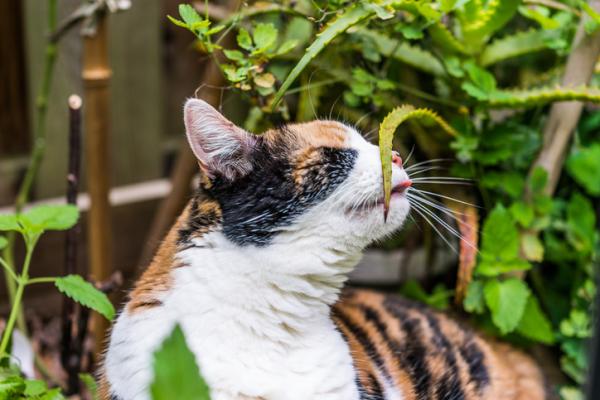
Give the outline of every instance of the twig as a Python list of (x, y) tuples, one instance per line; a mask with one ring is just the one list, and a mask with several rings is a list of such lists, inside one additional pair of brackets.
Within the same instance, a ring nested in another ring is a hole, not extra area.
[[(75, 302), (65, 295), (63, 298), (62, 317), (61, 356), (61, 363), (67, 374), (67, 394), (74, 394), (79, 392), (79, 379), (78, 375), (81, 367), (82, 354), (80, 349), (75, 348), (72, 337), (73, 331), (73, 322), (76, 317)], [(82, 98), (73, 94), (69, 99), (69, 161), (67, 179), (67, 203), (76, 205), (79, 186), (81, 151), (81, 114)], [(65, 264), (64, 271), (65, 275), (76, 274), (78, 237), (80, 233), (80, 224), (78, 223), (67, 232), (65, 246)], [(80, 308), (80, 320), (84, 311)]]
[[(543, 146), (530, 171), (530, 178), (536, 167), (543, 167), (548, 173), (548, 180), (544, 192), (550, 195), (554, 192), (563, 167), (566, 150), (580, 117), (583, 107), (583, 102), (570, 101), (572, 102), (561, 102), (553, 104), (543, 132)], [(600, 55), (600, 30), (588, 36), (585, 31), (585, 24), (589, 17), (584, 15), (579, 24), (573, 45), (573, 52), (569, 55), (562, 82), (562, 86), (571, 87), (589, 83), (594, 71), (595, 65)], [(600, 11), (600, 0), (589, 3), (595, 10)]]

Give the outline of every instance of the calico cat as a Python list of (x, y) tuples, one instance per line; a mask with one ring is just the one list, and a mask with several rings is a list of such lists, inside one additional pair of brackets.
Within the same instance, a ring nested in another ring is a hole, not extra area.
[(384, 222), (381, 163), (378, 148), (365, 140), (355, 129), (330, 120), (289, 125), (257, 136), (243, 131), (202, 100), (190, 99), (184, 109), (187, 138), (202, 171), (200, 187), (166, 237), (149, 267), (137, 282), (113, 328), (101, 378), (101, 399), (124, 400), (149, 399), (148, 387), (152, 379), (152, 355), (177, 322), (182, 326), (186, 339), (211, 390), (213, 400), (255, 399), (268, 400), (319, 400), (544, 399), (542, 374), (527, 356), (507, 346), (489, 342), (441, 314), (399, 297), (362, 290), (341, 290), (366, 245), (399, 229), (410, 211), (406, 193), (411, 183), (398, 154), (393, 154), (393, 190), (388, 217)]

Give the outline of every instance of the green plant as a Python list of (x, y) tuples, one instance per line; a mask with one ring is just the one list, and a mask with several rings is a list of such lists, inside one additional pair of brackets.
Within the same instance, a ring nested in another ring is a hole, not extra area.
[[(579, 51), (576, 27), (581, 25), (590, 40), (598, 40), (599, 12), (583, 1), (569, 0), (546, 2), (511, 0), (398, 0), (318, 1), (262, 2), (249, 6), (219, 24), (238, 33), (236, 49), (212, 48), (212, 52), (225, 51), (234, 66), (221, 65), (227, 80), (250, 106), (246, 122), (248, 129), (263, 129), (282, 119), (306, 120), (324, 115), (340, 116), (366, 131), (379, 130), (384, 177), (389, 175), (392, 141), (402, 152), (414, 147), (413, 166), (415, 211), (450, 233), (449, 243), (466, 228), (477, 231), (478, 225), (467, 226), (461, 217), (467, 209), (473, 224), (481, 219), (482, 233), (478, 244), (459, 239), (461, 259), (474, 261), (469, 265), (460, 264), (457, 287), (465, 288), (466, 296), (455, 300), (484, 330), (524, 345), (538, 343), (553, 346), (561, 355), (561, 366), (573, 385), (559, 390), (565, 398), (574, 398), (586, 374), (584, 344), (590, 333), (590, 313), (596, 289), (594, 279), (599, 247), (597, 202), (600, 191), (600, 113), (591, 108), (584, 109), (573, 140), (565, 140), (566, 164), (539, 165), (537, 158), (545, 149), (549, 103), (568, 99), (600, 103), (599, 74), (592, 73), (592, 79), (562, 85), (571, 54)], [(268, 57), (252, 55), (247, 32), (262, 30), (269, 26), (270, 44), (295, 40), (297, 45)], [(412, 286), (404, 293), (441, 307), (446, 305), (441, 287), (430, 294)], [(453, 157), (449, 178), (432, 175), (441, 166), (432, 160)], [(255, 78), (269, 73), (268, 91)], [(560, 173), (559, 189), (553, 194), (551, 179)], [(199, 48), (208, 48), (207, 39), (196, 32)], [(455, 187), (462, 179), (472, 180), (472, 188)], [(425, 230), (423, 243), (436, 243)], [(385, 179), (385, 194), (389, 194), (389, 179)], [(460, 215), (455, 209), (457, 204), (464, 208)], [(577, 64), (578, 71), (588, 68)], [(459, 228), (450, 226), (455, 219)]]
[[(38, 381), (32, 381), (22, 378), (16, 366), (12, 363), (10, 344), (18, 313), (21, 306), (25, 289), (33, 284), (53, 283), (59, 291), (83, 305), (95, 310), (110, 320), (114, 317), (115, 311), (112, 304), (105, 294), (77, 275), (69, 275), (62, 277), (30, 277), (30, 268), (35, 247), (44, 232), (52, 230), (67, 230), (75, 225), (80, 214), (75, 206), (66, 205), (64, 206), (39, 206), (22, 213), (0, 215), (0, 232), (14, 232), (21, 235), (25, 245), (25, 254), (22, 266), (19, 270), (7, 260), (0, 258), (0, 263), (9, 278), (13, 280), (16, 286), (16, 292), (11, 304), (11, 310), (0, 341), (0, 359), (1, 363), (0, 398), (30, 398), (51, 399), (62, 398), (59, 389), (47, 389), (45, 383)], [(0, 236), (0, 249), (9, 243), (4, 237)]]

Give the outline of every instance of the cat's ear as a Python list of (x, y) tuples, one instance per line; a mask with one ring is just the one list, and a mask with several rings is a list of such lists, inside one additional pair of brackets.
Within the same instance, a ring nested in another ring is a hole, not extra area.
[(256, 137), (235, 125), (210, 105), (204, 101), (197, 99), (188, 99), (184, 108), (184, 119), (187, 138), (191, 148), (196, 157), (203, 172), (210, 178), (220, 176), (229, 180), (233, 180), (249, 173), (252, 168), (251, 159)]

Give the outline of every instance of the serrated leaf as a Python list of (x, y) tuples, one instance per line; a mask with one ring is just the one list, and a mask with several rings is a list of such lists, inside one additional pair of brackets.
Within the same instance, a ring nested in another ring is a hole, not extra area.
[(555, 340), (552, 326), (549, 320), (542, 310), (536, 297), (531, 294), (528, 298), (523, 315), (516, 331), (523, 336), (536, 341), (549, 345), (553, 344)]
[(546, 49), (548, 45), (546, 41), (549, 36), (549, 32), (542, 30), (531, 30), (529, 31), (521, 32), (498, 39), (486, 46), (479, 58), (480, 64), (485, 67), (511, 58), (529, 54)]
[(364, 7), (361, 2), (359, 4), (352, 6), (329, 22), (323, 31), (317, 35), (316, 40), (307, 48), (305, 53), (286, 78), (275, 95), (272, 104), (273, 110), (292, 84), (309, 63), (313, 59), (333, 40), (352, 26), (373, 15), (374, 11)]
[(567, 161), (567, 170), (574, 180), (588, 191), (591, 195), (598, 196), (600, 195), (600, 144), (594, 142), (590, 147), (577, 149), (570, 155)]
[(75, 225), (79, 217), (79, 211), (77, 207), (73, 205), (45, 205), (35, 207), (24, 213), (19, 215), (19, 220), (21, 224), (29, 229), (46, 230), (65, 230), (69, 229)]
[(492, 320), (504, 335), (516, 329), (524, 313), (528, 298), (530, 295), (530, 290), (524, 282), (516, 278), (512, 278), (504, 281), (493, 280), (487, 281), (484, 287), (484, 296), (486, 303), (492, 314)]
[(0, 381), (0, 400), (7, 400), (18, 399), (25, 389), (25, 384), (24, 379), (19, 376), (10, 376), (1, 380)]
[(196, 361), (195, 357), (188, 347), (183, 332), (177, 324), (169, 337), (163, 342), (161, 346), (154, 354), (154, 360), (153, 364), (154, 376), (150, 389), (153, 400), (170, 400), (174, 399), (183, 400), (210, 400), (209, 388), (201, 376)]
[(446, 121), (433, 111), (421, 108), (416, 109), (411, 105), (402, 105), (389, 112), (380, 125), (379, 132), (379, 147), (382, 166), (384, 197), (384, 218), (387, 214), (391, 195), (391, 182), (392, 168), (391, 164), (392, 156), (392, 143), (394, 134), (399, 125), (409, 119), (427, 119), (435, 121), (445, 132), (452, 136), (458, 136), (458, 132), (451, 127)]
[(382, 55), (393, 58), (406, 64), (418, 69), (436, 76), (445, 76), (445, 69), (438, 59), (431, 53), (418, 47), (397, 40), (375, 31), (366, 29), (358, 29), (354, 34), (372, 41)]
[(47, 391), (47, 386), (45, 382), (41, 380), (27, 380), (23, 383), (25, 383), (24, 395), (29, 396), (38, 396), (42, 394)]
[(264, 52), (268, 50), (276, 43), (278, 31), (273, 24), (269, 23), (270, 24), (258, 23), (254, 29), (253, 36), (256, 51)]
[(238, 45), (242, 48), (246, 50), (252, 50), (253, 48), (252, 38), (247, 30), (243, 28), (240, 28), (236, 38)]
[(55, 286), (64, 294), (81, 304), (96, 311), (101, 314), (110, 321), (114, 318), (115, 312), (114, 307), (106, 295), (97, 289), (90, 283), (86, 281), (79, 275), (68, 275), (56, 279)]
[(482, 234), (482, 242), (481, 251), (488, 254), (497, 256), (502, 259), (511, 259), (517, 257), (519, 252), (519, 240), (518, 231), (510, 214), (502, 205), (497, 205), (489, 215), (485, 221)]
[(569, 101), (573, 100), (600, 103), (600, 90), (596, 88), (592, 88), (583, 86), (572, 88), (561, 87), (551, 88), (546, 87), (528, 90), (508, 90), (510, 89), (497, 90), (491, 93), (485, 104), (489, 107), (494, 108), (515, 108), (532, 107), (558, 101)]

